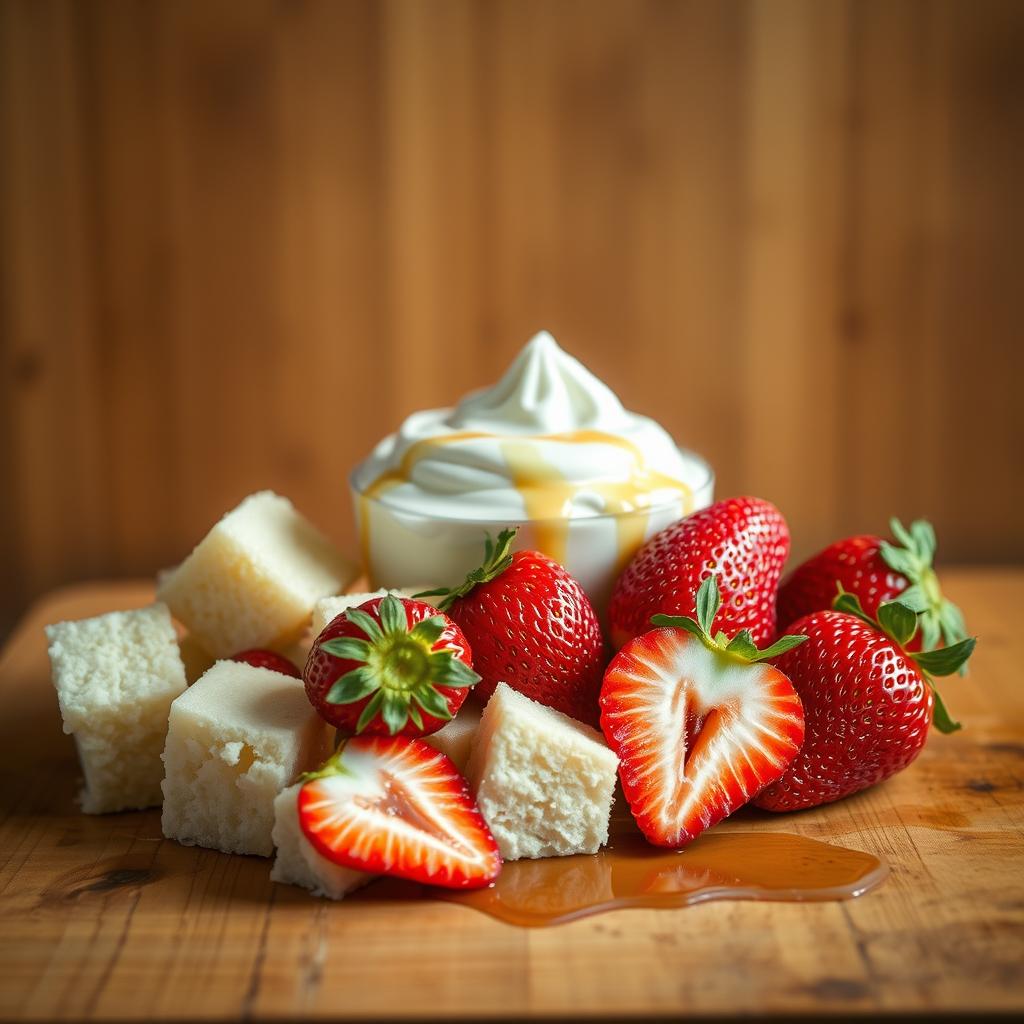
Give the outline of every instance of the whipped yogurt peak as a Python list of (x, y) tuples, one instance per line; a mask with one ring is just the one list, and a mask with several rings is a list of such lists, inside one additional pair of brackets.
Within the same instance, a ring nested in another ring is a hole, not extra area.
[(354, 473), (353, 484), (364, 496), (399, 512), (435, 519), (462, 519), (496, 523), (549, 522), (671, 507), (680, 515), (693, 508), (693, 497), (710, 479), (705, 463), (678, 448), (669, 434), (653, 420), (625, 409), (614, 393), (573, 357), (563, 351), (548, 332), (540, 332), (525, 347), (495, 386), (468, 394), (456, 407), (424, 410), (411, 414), (395, 433), (382, 440)]
[(452, 412), (447, 425), (456, 430), (506, 434), (551, 435), (586, 429), (616, 433), (628, 428), (631, 419), (615, 394), (577, 360), (561, 349), (550, 333), (543, 330), (531, 339), (495, 386), (467, 395)]

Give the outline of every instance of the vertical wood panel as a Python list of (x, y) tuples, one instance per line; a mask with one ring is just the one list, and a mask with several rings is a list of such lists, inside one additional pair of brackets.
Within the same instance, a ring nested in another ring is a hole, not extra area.
[(3, 500), (5, 523), (0, 560), (10, 587), (0, 603), (9, 609), (40, 588), (61, 578), (103, 571), (109, 557), (108, 463), (102, 445), (102, 389), (103, 339), (97, 330), (99, 271), (95, 255), (94, 152), (82, 118), (83, 67), (72, 4), (45, 0), (39, 3), (13, 2), (0, 6), (0, 140), (0, 230), (2, 234), (2, 322), (4, 365), (0, 397), (5, 412)]
[(763, 2), (755, 4), (749, 26), (750, 50), (745, 124), (747, 213), (740, 299), (744, 315), (742, 361), (730, 378), (738, 385), (735, 403), (744, 428), (738, 488), (770, 498), (783, 510), (800, 509), (793, 524), (796, 546), (807, 552), (834, 540), (844, 468), (836, 456), (845, 424), (840, 420), (838, 402), (841, 385), (836, 372), (843, 343), (842, 206), (848, 173), (844, 135), (846, 107), (850, 101), (847, 73), (850, 7), (835, 0), (815, 5)]
[(843, 532), (882, 528), (889, 513), (933, 516), (949, 557), (1023, 559), (1022, 293), (1017, 253), (1024, 172), (1024, 7), (1010, 0), (759, 2), (468, 0), (225, 0), (145, 3), (0, 0), (0, 431), (0, 560), (14, 581), (0, 599), (0, 621), (50, 585), (90, 574), (149, 572), (180, 557), (217, 515), (247, 492), (266, 485), (287, 492), (344, 543), (353, 539), (345, 479), (352, 464), (414, 407), (446, 403), (495, 377), (530, 333), (546, 326), (637, 407), (714, 461), (722, 493), (753, 490), (779, 501), (802, 554)]

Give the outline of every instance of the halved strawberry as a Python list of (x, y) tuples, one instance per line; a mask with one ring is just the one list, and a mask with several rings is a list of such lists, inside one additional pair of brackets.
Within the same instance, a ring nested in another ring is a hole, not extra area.
[(651, 621), (658, 627), (627, 643), (607, 667), (601, 693), (601, 724), (606, 740), (619, 757), (622, 788), (638, 826), (652, 844), (669, 847), (683, 846), (754, 797), (762, 788), (778, 779), (798, 752), (804, 735), (804, 718), (800, 700), (788, 679), (776, 668), (762, 662), (802, 643), (806, 636), (783, 637), (765, 651), (758, 651), (748, 630), (742, 630), (731, 641), (721, 632), (712, 637), (712, 625), (719, 606), (717, 579), (711, 575), (702, 584), (696, 598), (697, 619), (656, 615)]
[(298, 796), (299, 822), (305, 837), (324, 857), (340, 865), (374, 874), (385, 874), (448, 888), (480, 888), (488, 885), (498, 876), (502, 863), (498, 848), (463, 779), (449, 759), (422, 740), (404, 737), (363, 736), (346, 740), (319, 771), (308, 774)]

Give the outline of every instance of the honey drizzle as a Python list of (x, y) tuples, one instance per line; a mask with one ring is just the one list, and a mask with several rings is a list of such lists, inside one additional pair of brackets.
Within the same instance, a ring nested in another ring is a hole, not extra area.
[(609, 911), (629, 908), (674, 909), (717, 900), (792, 902), (840, 901), (856, 898), (878, 887), (888, 875), (888, 865), (873, 855), (791, 833), (734, 831), (730, 823), (710, 831), (679, 852), (647, 845), (630, 818), (618, 808), (612, 820), (610, 844), (596, 854), (506, 862), (494, 886), (466, 892), (436, 888), (384, 877), (348, 897), (351, 902), (438, 899), (466, 906), (512, 925), (523, 927), (554, 926)]
[(649, 846), (633, 827), (631, 835), (621, 826), (609, 847), (596, 854), (506, 863), (495, 885), (485, 889), (463, 892), (437, 891), (443, 900), (459, 903), (515, 926), (536, 927), (555, 925), (619, 908), (679, 908), (714, 900), (747, 900), (793, 902), (845, 900), (860, 896), (883, 883), (889, 868), (875, 856), (793, 834), (766, 832), (712, 831), (680, 851), (666, 851)]
[[(575, 497), (586, 490), (600, 495), (605, 499), (605, 514), (615, 514), (618, 552), (616, 569), (621, 569), (642, 542), (646, 534), (651, 492), (658, 489), (672, 489), (681, 492), (684, 514), (693, 510), (693, 490), (684, 482), (647, 467), (639, 446), (624, 438), (594, 430), (579, 430), (560, 434), (536, 435), (519, 438), (469, 431), (417, 441), (406, 450), (399, 466), (380, 475), (359, 496), (359, 537), (364, 571), (370, 574), (370, 500), (409, 480), (416, 465), (436, 450), (458, 442), (480, 439), (497, 440), (508, 465), (513, 485), (522, 497), (527, 516), (534, 524), (538, 548), (561, 564), (566, 562), (570, 518)], [(535, 449), (538, 441), (568, 444), (607, 444), (625, 450), (633, 456), (635, 467), (627, 482), (570, 481)]]

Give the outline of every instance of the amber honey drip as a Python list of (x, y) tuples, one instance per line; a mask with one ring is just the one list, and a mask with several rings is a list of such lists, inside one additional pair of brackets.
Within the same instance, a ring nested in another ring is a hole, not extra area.
[(630, 822), (614, 821), (610, 846), (597, 854), (507, 863), (494, 887), (468, 892), (437, 893), (443, 898), (475, 909), (511, 924), (528, 927), (549, 926), (620, 908), (677, 908), (712, 900), (819, 901), (852, 899), (878, 886), (889, 873), (886, 864), (874, 856), (794, 834), (765, 832), (711, 831), (681, 851), (662, 851), (647, 844)]
[[(410, 480), (416, 464), (438, 449), (460, 442), (478, 439), (499, 440), (510, 471), (512, 484), (522, 496), (527, 514), (536, 525), (538, 548), (557, 561), (565, 563), (572, 501), (583, 490), (599, 493), (606, 502), (606, 513), (616, 515), (619, 553), (617, 568), (621, 569), (645, 538), (650, 493), (658, 489), (671, 489), (681, 493), (684, 514), (693, 510), (693, 491), (687, 484), (647, 467), (642, 451), (628, 439), (594, 430), (579, 430), (563, 434), (502, 438), (475, 430), (419, 440), (406, 451), (399, 467), (384, 473), (370, 484), (360, 496), (359, 534), (364, 570), (370, 571), (370, 500)], [(636, 467), (627, 481), (568, 481), (535, 450), (537, 440), (564, 444), (605, 444), (623, 449), (633, 456)]]

